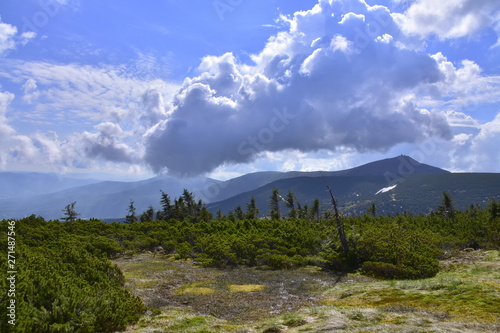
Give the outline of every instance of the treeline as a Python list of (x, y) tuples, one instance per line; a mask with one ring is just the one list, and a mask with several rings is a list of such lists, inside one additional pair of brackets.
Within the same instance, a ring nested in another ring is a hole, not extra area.
[[(315, 265), (328, 269), (344, 271), (357, 271), (380, 278), (415, 279), (435, 276), (439, 268), (439, 258), (456, 249), (473, 248), (498, 249), (500, 245), (500, 216), (499, 203), (492, 200), (486, 210), (475, 205), (464, 211), (455, 210), (451, 196), (444, 194), (442, 203), (437, 203), (435, 212), (428, 215), (413, 216), (409, 214), (393, 216), (378, 216), (374, 204), (364, 216), (335, 218), (335, 214), (322, 214), (313, 205), (306, 209), (291, 199), (291, 194), (282, 199), (276, 191), (271, 192), (269, 201), (271, 216), (260, 219), (253, 198), (245, 208), (238, 207), (228, 214), (212, 216), (200, 201), (186, 190), (181, 197), (171, 200), (163, 191), (161, 196), (162, 210), (136, 216), (132, 201), (127, 219), (129, 223), (105, 223), (96, 219), (86, 220), (78, 219), (74, 204), (66, 206), (64, 221), (46, 221), (41, 217), (32, 216), (16, 222), (17, 232), (19, 291), (17, 297), (19, 326), (23, 331), (42, 332), (113, 332), (135, 322), (145, 310), (141, 302), (125, 290), (122, 273), (110, 263), (109, 258), (147, 251), (169, 254), (176, 259), (191, 259), (201, 265), (223, 267), (241, 265), (268, 267), (274, 269), (286, 269), (304, 265)], [(7, 220), (0, 223), (2, 234), (1, 245), (6, 247)], [(0, 315), (4, 316), (7, 300), (2, 292)], [(7, 271), (6, 257), (0, 257), (0, 270)], [(348, 247), (343, 246), (338, 225), (342, 227)], [(3, 279), (0, 286), (5, 291), (8, 283)]]
[[(201, 221), (209, 221), (214, 218), (213, 214), (207, 209), (205, 203), (201, 200), (196, 200), (194, 195), (185, 188), (183, 194), (172, 201), (169, 195), (161, 190), (160, 210), (155, 210), (152, 204), (142, 214), (138, 215), (133, 200), (129, 202), (128, 213), (125, 218), (125, 223), (144, 222), (154, 220), (163, 220), (178, 219), (176, 220), (190, 219), (194, 222)], [(269, 200), (269, 218), (278, 220), (283, 217), (288, 218), (315, 219), (320, 219), (320, 201), (316, 198), (310, 207), (301, 204), (296, 198), (293, 192), (289, 191), (285, 198), (279, 194), (278, 188), (273, 188)], [(228, 212), (227, 217), (232, 220), (254, 219), (259, 217), (260, 212), (257, 206), (255, 198), (251, 197), (245, 208), (238, 206)], [(76, 213), (74, 210), (74, 203), (66, 206), (65, 215), (74, 217)], [(224, 216), (220, 210), (215, 214), (218, 220)], [(325, 218), (331, 217), (328, 210), (324, 214)]]

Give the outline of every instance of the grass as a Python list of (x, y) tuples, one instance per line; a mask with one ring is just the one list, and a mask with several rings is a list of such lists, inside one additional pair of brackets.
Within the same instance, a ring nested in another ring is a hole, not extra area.
[(230, 292), (251, 292), (260, 291), (264, 290), (265, 286), (266, 285), (229, 285), (228, 287)]
[(128, 332), (226, 332), (230, 333), (275, 332), (446, 332), (454, 331), (473, 332), (500, 332), (500, 251), (475, 251), (458, 253), (442, 262), (442, 271), (434, 278), (418, 280), (384, 281), (368, 278), (358, 274), (338, 275), (310, 267), (293, 270), (277, 271), (244, 267), (228, 270), (198, 267), (188, 261), (176, 261), (171, 258), (140, 255), (132, 258), (114, 260), (124, 273), (128, 288), (142, 299), (149, 308), (156, 310), (143, 317), (138, 325), (129, 328)]

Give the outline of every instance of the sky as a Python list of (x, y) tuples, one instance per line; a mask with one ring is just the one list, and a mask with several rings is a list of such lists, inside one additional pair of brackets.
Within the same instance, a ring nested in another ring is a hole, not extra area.
[(202, 176), (225, 179), (251, 172), (272, 170), (287, 171), (340, 170), (376, 160), (406, 154), (421, 162), (456, 172), (500, 172), (500, 2), (493, 0), (155, 0), (142, 1), (119, 0), (2, 0), (0, 4), (0, 171), (28, 171), (119, 175), (127, 179), (144, 178), (159, 174), (187, 177)]

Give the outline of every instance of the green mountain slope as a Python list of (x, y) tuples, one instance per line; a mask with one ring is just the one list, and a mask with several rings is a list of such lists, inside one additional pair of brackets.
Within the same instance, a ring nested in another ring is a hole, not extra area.
[[(500, 200), (500, 174), (447, 173), (433, 174), (415, 174), (404, 177), (399, 177), (399, 181), (395, 184), (388, 182), (387, 176), (337, 176), (315, 177), (300, 177), (278, 180), (253, 190), (216, 203), (209, 204), (208, 208), (214, 212), (220, 209), (223, 213), (240, 205), (244, 210), (253, 195), (262, 215), (267, 215), (269, 208), (269, 198), (273, 188), (278, 188), (280, 194), (285, 197), (288, 191), (292, 191), (302, 205), (306, 204), (310, 206), (315, 197), (319, 199), (323, 211), (330, 209), (330, 198), (326, 188), (326, 184), (331, 187), (341, 209), (344, 214), (353, 215), (364, 214), (372, 203), (376, 205), (378, 213), (391, 215), (408, 211), (416, 214), (427, 213), (436, 209), (441, 203), (443, 192), (447, 192), (452, 195), (456, 208), (464, 209), (473, 204), (485, 205), (493, 197)], [(288, 211), (282, 201), (281, 213), (286, 215)], [(378, 192), (384, 189), (387, 191)]]

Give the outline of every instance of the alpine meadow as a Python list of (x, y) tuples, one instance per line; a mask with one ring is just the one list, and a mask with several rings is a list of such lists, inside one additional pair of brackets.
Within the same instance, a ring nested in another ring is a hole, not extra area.
[(500, 0), (152, 0), (2, 0), (0, 8), (0, 333), (317, 333), (322, 332), (385, 333), (500, 333)]

